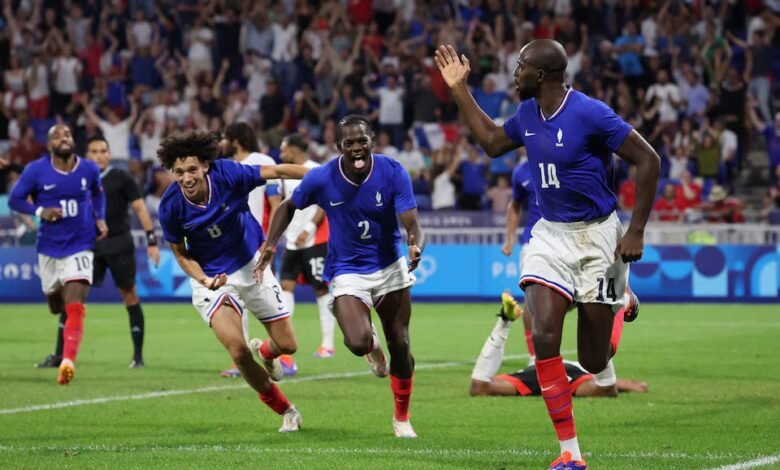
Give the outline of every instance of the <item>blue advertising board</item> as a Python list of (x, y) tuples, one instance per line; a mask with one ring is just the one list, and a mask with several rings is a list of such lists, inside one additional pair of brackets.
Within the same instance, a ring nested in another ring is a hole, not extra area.
[[(630, 285), (644, 301), (723, 302), (780, 302), (780, 245), (724, 245), (720, 246), (682, 245), (646, 246), (642, 261), (631, 265)], [(520, 247), (516, 247), (512, 255), (508, 257), (501, 254), (499, 245), (456, 244), (428, 245), (416, 273), (417, 283), (413, 290), (414, 300), (431, 301), (493, 300), (506, 288), (518, 295), (519, 261)], [(33, 248), (0, 248), (0, 302), (38, 302), (42, 300), (36, 254)], [(160, 265), (156, 268), (147, 261), (144, 249), (137, 252), (138, 273), (137, 282), (139, 297), (151, 301), (190, 301), (191, 291), (189, 280), (176, 263), (170, 251), (162, 250)], [(109, 275), (103, 287), (91, 289), (90, 302), (120, 301)], [(311, 289), (301, 288), (302, 300), (311, 299)]]

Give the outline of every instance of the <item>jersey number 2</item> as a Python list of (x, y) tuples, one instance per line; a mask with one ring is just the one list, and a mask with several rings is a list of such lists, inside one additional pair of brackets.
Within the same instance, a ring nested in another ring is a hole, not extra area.
[(358, 227), (362, 229), (363, 229), (363, 233), (361, 234), (360, 238), (364, 240), (366, 239), (370, 239), (371, 235), (368, 233), (370, 228), (369, 222), (367, 220), (363, 220), (358, 223)]
[(614, 278), (607, 278), (606, 289), (606, 293), (604, 289), (605, 285), (605, 278), (598, 278), (598, 294), (596, 300), (601, 302), (605, 300), (605, 295), (609, 297), (614, 302), (617, 298), (615, 290), (614, 282)]
[(556, 188), (560, 188), (560, 183), (557, 176), (557, 172), (555, 164), (551, 163), (546, 164), (547, 170), (545, 175), (545, 163), (539, 163), (539, 167), (541, 172), (541, 188), (548, 188), (551, 186), (555, 186)]

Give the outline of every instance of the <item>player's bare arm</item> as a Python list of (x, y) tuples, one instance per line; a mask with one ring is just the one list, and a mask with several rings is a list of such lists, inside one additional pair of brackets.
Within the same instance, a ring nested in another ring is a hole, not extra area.
[(436, 50), (434, 60), (450, 90), (464, 120), (479, 144), (488, 155), (493, 158), (503, 155), (519, 146), (507, 136), (502, 127), (494, 123), (480, 108), (471, 94), (466, 81), (470, 71), (470, 63), (464, 54), (459, 58), (455, 49), (450, 45), (442, 46)]
[(308, 239), (310, 235), (316, 232), (318, 226), (321, 224), (325, 217), (325, 212), (321, 208), (317, 207), (317, 209), (312, 219), (305, 227), (300, 233), (296, 240), (296, 246), (301, 247), (305, 244)]
[(139, 198), (131, 202), (131, 206), (138, 218), (146, 234), (147, 240), (147, 257), (152, 260), (155, 267), (159, 265), (160, 254), (159, 249), (154, 231), (154, 226), (145, 204), (143, 200)]
[(630, 224), (625, 234), (618, 243), (615, 255), (621, 257), (624, 262), (637, 261), (642, 258), (644, 230), (647, 223), (654, 200), (657, 188), (660, 168), (660, 158), (650, 145), (636, 130), (632, 130), (618, 149), (617, 154), (622, 158), (637, 167), (636, 186), (636, 201)]
[[(275, 252), (275, 248), (281, 236), (289, 225), (292, 219), (296, 209), (290, 198), (280, 204), (271, 221), (266, 240), (260, 249), (261, 255), (255, 267), (254, 273), (258, 282), (262, 281), (263, 272), (270, 262)], [(299, 166), (297, 165), (286, 165), (289, 166)]]
[(425, 244), (425, 238), (420, 226), (417, 209), (412, 209), (399, 215), (400, 220), (408, 235), (408, 246), (409, 268), (410, 272), (416, 269), (420, 261), (422, 252)]
[(97, 219), (96, 222), (96, 227), (98, 231), (98, 233), (96, 237), (96, 240), (101, 240), (105, 239), (108, 233), (108, 228), (106, 223), (104, 219)]
[(505, 242), (501, 250), (504, 255), (509, 256), (511, 255), (517, 236), (516, 235), (517, 228), (520, 218), (520, 207), (514, 200), (510, 200), (507, 209), (506, 234)]
[(260, 166), (260, 171), (261, 177), (266, 180), (282, 178), (295, 179), (302, 179), (305, 174), (309, 171), (309, 168), (295, 164), (281, 164), (277, 165)]
[(183, 244), (170, 243), (170, 245), (178, 264), (186, 274), (208, 289), (215, 290), (224, 285), (227, 281), (227, 275), (223, 273), (213, 277), (206, 275), (203, 271), (199, 263), (191, 257)]

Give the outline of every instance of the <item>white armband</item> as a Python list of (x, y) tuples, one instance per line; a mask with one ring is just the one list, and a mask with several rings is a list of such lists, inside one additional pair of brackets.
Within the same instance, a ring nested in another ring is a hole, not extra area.
[(35, 211), (35, 216), (39, 217), (40, 218), (44, 208), (42, 207), (38, 207)]

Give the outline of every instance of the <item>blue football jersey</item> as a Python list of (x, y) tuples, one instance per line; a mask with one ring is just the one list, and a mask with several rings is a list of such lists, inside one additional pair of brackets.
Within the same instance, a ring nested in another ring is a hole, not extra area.
[(324, 276), (327, 281), (340, 274), (355, 273), (366, 274), (378, 271), (392, 264), (402, 256), (397, 215), (416, 208), (409, 174), (398, 162), (384, 155), (374, 154), (372, 158), (372, 167), (367, 178), (359, 185), (347, 179), (343, 169), (341, 157), (309, 171), (292, 194), (292, 201), (296, 208), (301, 209), (316, 204), (325, 211), (330, 227), (330, 233)]
[[(96, 219), (105, 219), (105, 198), (100, 180), (100, 171), (95, 163), (77, 156), (74, 168), (67, 173), (53, 167), (50, 155), (34, 161), (26, 166), (9, 197), (9, 206), (19, 213), (34, 214), (39, 207), (61, 209), (62, 218), (52, 222), (41, 220), (36, 243), (37, 252), (52, 257), (59, 258), (93, 248), (96, 235)], [(33, 203), (28, 202), (28, 197), (32, 198)]]
[(516, 166), (513, 171), (511, 183), (514, 203), (519, 205), (524, 204), (526, 221), (523, 233), (520, 238), (520, 242), (524, 244), (530, 240), (532, 228), (541, 217), (541, 213), (537, 203), (537, 198), (531, 178), (529, 162), (526, 160)]
[(526, 147), (533, 182), (542, 216), (547, 220), (557, 222), (571, 222), (586, 221), (606, 216), (615, 210), (617, 200), (609, 181), (611, 170), (611, 156), (633, 129), (604, 103), (570, 88), (557, 111), (550, 117), (544, 118), (535, 99), (522, 101), (515, 114), (504, 123), (503, 128), (508, 137), (516, 143)]
[(159, 210), (159, 217), (164, 237), (168, 242), (178, 244), (184, 243), (188, 252), (208, 276), (233, 273), (250, 262), (265, 238), (262, 229), (251, 214), (247, 201), (249, 192), (266, 182), (260, 175), (260, 166), (240, 164), (231, 160), (217, 160), (211, 163), (207, 176), (208, 198), (205, 204), (194, 204), (186, 198), (178, 184), (170, 185), (162, 197)]

